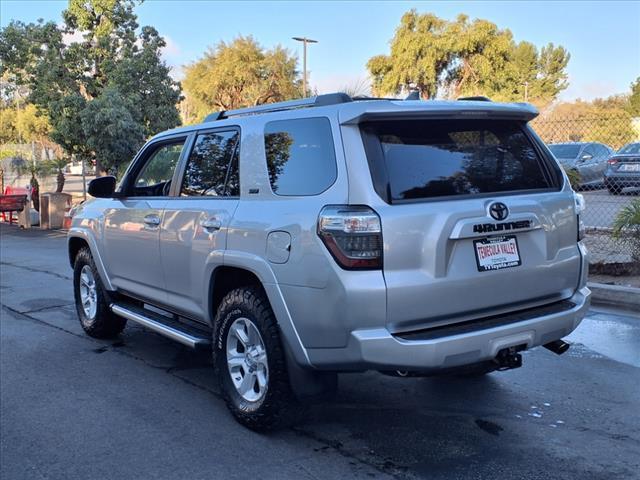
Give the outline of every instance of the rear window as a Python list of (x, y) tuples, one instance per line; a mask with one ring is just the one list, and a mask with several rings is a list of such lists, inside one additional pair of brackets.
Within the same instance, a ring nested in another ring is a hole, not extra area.
[(632, 143), (634, 144), (629, 144), (621, 148), (618, 152), (618, 153), (623, 154), (640, 154), (640, 143)]
[(580, 151), (581, 147), (580, 145), (572, 145), (557, 144), (553, 145), (547, 145), (556, 158), (573, 159), (577, 157)]
[(362, 126), (366, 149), (376, 190), (392, 200), (410, 200), (457, 195), (469, 195), (524, 190), (548, 189), (552, 186), (537, 152), (520, 124), (511, 121), (483, 120), (444, 121), (440, 120), (407, 120), (369, 123)]

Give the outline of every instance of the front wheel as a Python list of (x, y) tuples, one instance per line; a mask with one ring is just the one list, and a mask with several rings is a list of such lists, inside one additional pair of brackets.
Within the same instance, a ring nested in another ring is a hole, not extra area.
[(284, 351), (281, 342), (275, 317), (265, 296), (257, 287), (245, 287), (233, 290), (227, 294), (221, 303), (216, 316), (213, 354), (219, 385), (229, 409), (236, 419), (245, 426), (253, 430), (260, 431), (270, 430), (282, 425), (285, 421), (290, 419), (295, 401), (290, 387)]
[(80, 249), (75, 259), (73, 281), (76, 310), (83, 330), (90, 336), (96, 338), (112, 338), (121, 333), (126, 324), (126, 320), (113, 314), (110, 309), (108, 295), (102, 284), (90, 251), (87, 247)]

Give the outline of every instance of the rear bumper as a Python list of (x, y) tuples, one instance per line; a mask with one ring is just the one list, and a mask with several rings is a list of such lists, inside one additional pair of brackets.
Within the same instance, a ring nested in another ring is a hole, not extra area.
[(605, 177), (605, 183), (607, 186), (626, 187), (640, 187), (640, 174), (631, 174), (627, 175), (614, 175)]
[(547, 306), (540, 309), (540, 316), (531, 311), (533, 317), (520, 321), (516, 319), (507, 323), (491, 320), (489, 328), (462, 329), (459, 333), (446, 332), (444, 336), (424, 331), (402, 336), (394, 336), (384, 328), (360, 330), (353, 331), (347, 347), (343, 349), (309, 349), (309, 357), (314, 367), (322, 369), (351, 370), (377, 369), (382, 370), (395, 370), (434, 371), (471, 364), (495, 358), (500, 350), (511, 346), (524, 345), (529, 349), (564, 337), (573, 331), (585, 316), (590, 304), (591, 291), (585, 285), (575, 293), (570, 299), (563, 301), (563, 308), (552, 309)]

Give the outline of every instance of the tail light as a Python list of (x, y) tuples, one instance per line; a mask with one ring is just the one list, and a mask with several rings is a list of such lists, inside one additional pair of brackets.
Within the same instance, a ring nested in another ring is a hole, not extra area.
[(611, 159), (610, 159), (606, 162), (610, 165), (615, 165), (620, 161), (617, 159), (613, 158)]
[(365, 206), (328, 206), (323, 208), (319, 215), (318, 222), (318, 234), (333, 257), (342, 268), (351, 270), (362, 269), (382, 269), (382, 236), (380, 219), (376, 212)]
[(586, 203), (583, 195), (578, 193), (574, 193), (575, 207), (575, 211), (577, 218), (578, 229), (578, 233), (577, 237), (578, 241), (582, 240), (585, 236), (585, 228), (583, 220), (582, 222), (581, 214), (585, 211), (586, 207)]

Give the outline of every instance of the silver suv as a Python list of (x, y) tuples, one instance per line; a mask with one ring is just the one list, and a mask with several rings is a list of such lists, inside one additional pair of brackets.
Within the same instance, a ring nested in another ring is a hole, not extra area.
[(99, 338), (118, 336), (128, 319), (190, 347), (211, 347), (218, 381), (231, 411), (242, 424), (258, 430), (277, 426), (299, 400), (334, 390), (338, 372), (376, 370), (397, 375), (478, 374), (521, 366), (520, 351), (542, 345), (559, 354), (569, 347), (561, 339), (575, 329), (588, 309), (587, 254), (581, 239), (580, 218), (582, 203), (548, 149), (527, 124), (538, 112), (528, 104), (501, 104), (478, 98), (444, 102), (351, 98), (343, 93), (213, 114), (202, 123), (155, 135), (136, 155), (117, 187), (113, 176), (92, 180), (88, 191), (94, 198), (76, 211), (68, 241), (78, 316), (86, 333)]

